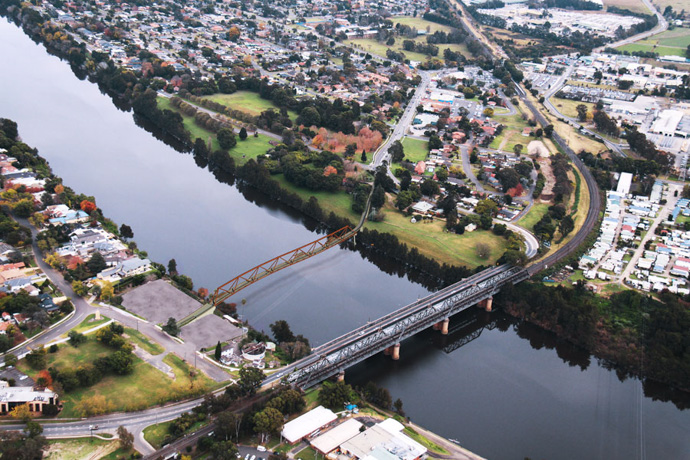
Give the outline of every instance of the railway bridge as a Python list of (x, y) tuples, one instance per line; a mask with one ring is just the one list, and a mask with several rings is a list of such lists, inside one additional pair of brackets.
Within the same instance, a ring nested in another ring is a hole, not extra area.
[(312, 350), (312, 354), (294, 363), (280, 372), (269, 377), (267, 383), (276, 382), (283, 379), (293, 385), (303, 388), (307, 388), (335, 375), (344, 376), (345, 369), (380, 352), (390, 355), (394, 359), (399, 359), (401, 342), (423, 330), (432, 327), (444, 334), (448, 334), (450, 317), (455, 314), (476, 305), (490, 311), (492, 306), (492, 297), (505, 285), (518, 283), (529, 278), (529, 274), (525, 268), (506, 265), (502, 265), (485, 270), (445, 288), (345, 334)]

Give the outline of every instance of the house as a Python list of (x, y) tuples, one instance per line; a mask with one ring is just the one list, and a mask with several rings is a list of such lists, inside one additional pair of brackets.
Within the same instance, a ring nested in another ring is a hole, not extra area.
[(46, 405), (58, 405), (59, 398), (57, 394), (49, 389), (44, 389), (40, 390), (32, 386), (10, 387), (8, 382), (0, 381), (0, 414), (7, 414), (16, 407), (24, 404), (28, 404), (29, 410), (33, 412), (42, 412)]
[(40, 295), (39, 296), (40, 302), (39, 306), (48, 312), (52, 312), (58, 310), (59, 308), (54, 302), (53, 298), (48, 294), (42, 294)]
[(148, 272), (152, 269), (151, 261), (148, 259), (141, 259), (137, 257), (133, 257), (119, 263), (114, 267), (106, 269), (96, 275), (98, 279), (100, 279), (115, 282), (125, 278)]

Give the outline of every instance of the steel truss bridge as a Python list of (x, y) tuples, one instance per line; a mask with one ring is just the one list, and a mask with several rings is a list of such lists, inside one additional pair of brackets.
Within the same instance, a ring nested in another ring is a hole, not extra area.
[(492, 297), (506, 284), (516, 284), (530, 277), (524, 268), (504, 265), (485, 270), (415, 302), (394, 312), (384, 316), (314, 349), (311, 354), (280, 372), (269, 377), (268, 381), (284, 379), (290, 384), (303, 388), (307, 388), (341, 372), (347, 368), (397, 344), (409, 337), (448, 318), (457, 313)]
[(300, 247), (272, 259), (250, 269), (217, 288), (211, 297), (210, 303), (205, 304), (177, 323), (181, 327), (201, 317), (212, 312), (214, 308), (239, 291), (274, 273), (319, 254), (350, 239), (357, 233), (358, 229), (351, 229), (348, 225), (336, 231)]

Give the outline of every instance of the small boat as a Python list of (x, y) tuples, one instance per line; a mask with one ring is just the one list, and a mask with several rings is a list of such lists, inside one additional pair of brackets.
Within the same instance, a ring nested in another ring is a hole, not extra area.
[(449, 441), (458, 445), (460, 445), (460, 442), (459, 441), (455, 439), (449, 438)]

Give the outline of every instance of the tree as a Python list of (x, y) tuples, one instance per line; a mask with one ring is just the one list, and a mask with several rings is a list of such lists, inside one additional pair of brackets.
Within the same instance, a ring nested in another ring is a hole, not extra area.
[(103, 256), (100, 252), (96, 251), (89, 260), (86, 265), (90, 272), (95, 275), (99, 273), (107, 267), (107, 264)]
[(275, 408), (268, 407), (254, 415), (254, 431), (261, 434), (261, 443), (265, 442), (268, 435), (272, 434), (277, 435), (282, 427), (284, 418), (283, 414)]
[(96, 204), (92, 201), (86, 200), (82, 200), (80, 203), (80, 208), (85, 212), (90, 213), (96, 209)]
[(245, 141), (246, 140), (248, 136), (247, 131), (245, 127), (242, 127), (239, 132), (239, 138), (241, 141)]
[(587, 119), (588, 110), (587, 106), (583, 104), (580, 104), (576, 106), (576, 110), (578, 115), (578, 120), (581, 122), (585, 122)]
[(254, 395), (266, 377), (264, 373), (259, 369), (252, 367), (248, 368), (242, 368), (239, 372), (239, 379), (238, 384), (243, 396), (249, 396)]
[(478, 243), (475, 248), (476, 253), (479, 258), (483, 259), (487, 259), (490, 255), (490, 247), (488, 244), (482, 243)]
[(83, 297), (84, 296), (88, 294), (88, 289), (86, 285), (81, 281), (77, 280), (74, 280), (71, 284), (71, 286), (76, 295)]
[(12, 418), (23, 421), (24, 423), (28, 423), (31, 419), (31, 412), (28, 404), (22, 404), (15, 407), (9, 414)]
[(3, 431), (0, 431), (0, 457), (9, 459), (26, 460), (30, 460), (43, 458), (44, 450), (48, 447), (48, 443), (45, 437), (38, 435), (34, 437), (30, 437), (23, 433), (18, 431)]
[(211, 448), (211, 453), (210, 458), (213, 460), (236, 460), (238, 453), (237, 449), (234, 443), (230, 441), (222, 441), (220, 442), (216, 442)]
[(404, 147), (400, 141), (396, 140), (396, 141), (392, 143), (388, 151), (390, 153), (392, 162), (396, 163), (402, 161), (404, 158)]
[(365, 149), (363, 150), (360, 158), (362, 163), (366, 163), (368, 160)]
[(166, 324), (161, 329), (170, 335), (175, 336), (179, 335), (180, 329), (175, 318), (170, 316)]
[(516, 155), (520, 155), (521, 154), (524, 147), (522, 144), (515, 144), (513, 148), (513, 150)]
[(9, 354), (5, 356), (4, 362), (6, 367), (13, 366), (15, 366), (18, 360), (17, 356), (12, 354)]
[(134, 435), (127, 430), (124, 426), (119, 426), (117, 429), (117, 434), (119, 441), (120, 448), (125, 451), (128, 451), (132, 449), (134, 440)]
[(121, 237), (126, 238), (124, 239), (129, 239), (133, 238), (133, 231), (131, 227), (125, 224), (122, 224), (119, 229)]
[(496, 203), (492, 200), (488, 199), (480, 200), (475, 207), (475, 212), (481, 215), (488, 214), (493, 215), (497, 211), (498, 207)]
[(80, 333), (75, 330), (71, 330), (68, 334), (70, 345), (77, 347), (81, 344), (85, 342), (86, 342), (87, 338), (84, 334)]
[(385, 204), (386, 198), (384, 189), (379, 184), (374, 189), (372, 196), (371, 203), (372, 208), (377, 209), (381, 209)]
[(214, 356), (217, 361), (220, 361), (221, 357), (222, 350), (220, 341), (218, 341), (215, 349)]
[(221, 128), (217, 134), (217, 139), (222, 150), (227, 150), (231, 149), (236, 146), (237, 142), (234, 131), (228, 128)]
[(341, 410), (345, 403), (352, 401), (353, 397), (353, 391), (351, 386), (342, 381), (339, 381), (334, 383), (325, 381), (318, 396), (318, 402), (322, 405), (329, 408)]
[(574, 222), (571, 216), (567, 215), (561, 221), (559, 225), (559, 229), (561, 233), (562, 238), (563, 238), (569, 234), (574, 228)]
[(269, 325), (271, 330), (274, 338), (278, 344), (285, 342), (295, 342), (295, 337), (287, 321), (283, 320), (279, 320)]
[(74, 409), (76, 413), (83, 417), (101, 415), (112, 410), (114, 407), (113, 403), (109, 403), (104, 395), (94, 395), (94, 396), (86, 398), (76, 405)]
[(175, 259), (174, 258), (169, 261), (167, 266), (168, 270), (168, 272), (172, 275), (176, 275), (177, 273), (177, 264)]
[(401, 399), (399, 397), (393, 404), (394, 408), (396, 413), (402, 416), (406, 415), (405, 414), (403, 408), (403, 403)]
[(113, 297), (114, 293), (114, 287), (111, 281), (104, 281), (101, 285), (101, 289), (100, 298), (103, 300), (107, 301), (111, 299)]
[(26, 434), (27, 434), (29, 438), (35, 438), (39, 436), (43, 433), (43, 427), (37, 422), (30, 420), (26, 422), (26, 426), (24, 430)]
[(45, 348), (42, 346), (34, 349), (26, 356), (27, 363), (34, 369), (44, 369), (47, 363), (46, 352)]
[(444, 167), (440, 167), (435, 171), (436, 177), (440, 182), (445, 182), (448, 178), (449, 174), (448, 170)]

